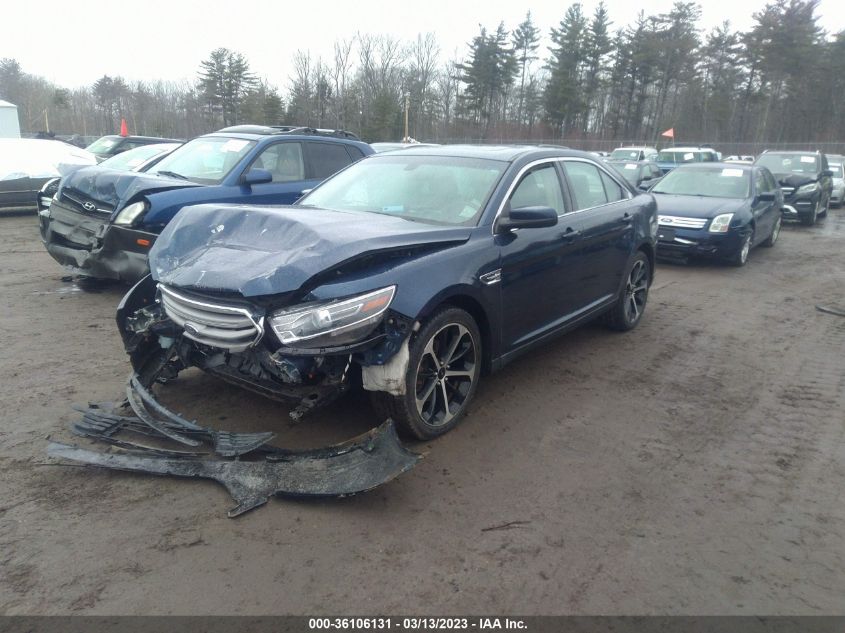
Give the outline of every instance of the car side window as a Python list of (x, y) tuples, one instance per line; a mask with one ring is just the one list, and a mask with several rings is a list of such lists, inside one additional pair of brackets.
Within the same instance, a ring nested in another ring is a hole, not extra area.
[(563, 197), (560, 182), (553, 163), (549, 163), (534, 168), (522, 178), (510, 197), (510, 208), (517, 208), (537, 206), (553, 208), (560, 215), (565, 212)]
[(251, 168), (265, 169), (273, 175), (273, 182), (291, 182), (305, 180), (305, 172), (301, 144), (294, 142), (284, 142), (270, 145), (258, 156), (251, 166)]
[(760, 193), (768, 191), (768, 188), (765, 177), (762, 171), (756, 171), (754, 180), (755, 192), (758, 196)]
[(328, 143), (310, 142), (306, 144), (306, 151), (311, 170), (310, 177), (322, 180), (332, 175), (352, 162), (344, 146), (338, 143)]
[(620, 185), (617, 183), (608, 175), (604, 171), (600, 171), (600, 176), (602, 180), (607, 198), (609, 202), (615, 202), (626, 198)]
[(564, 163), (564, 168), (571, 187), (571, 191), (575, 208), (577, 210), (604, 205), (608, 201), (599, 171), (597, 167), (588, 163), (568, 161)]
[(767, 184), (767, 191), (777, 191), (778, 185), (770, 171), (766, 170), (762, 170)]

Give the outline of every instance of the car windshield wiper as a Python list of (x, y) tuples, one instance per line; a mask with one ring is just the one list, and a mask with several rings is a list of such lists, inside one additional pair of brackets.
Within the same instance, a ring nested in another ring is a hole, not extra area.
[(172, 171), (168, 171), (164, 170), (165, 171), (158, 171), (155, 173), (162, 175), (172, 177), (183, 180), (190, 180), (188, 177), (178, 173)]

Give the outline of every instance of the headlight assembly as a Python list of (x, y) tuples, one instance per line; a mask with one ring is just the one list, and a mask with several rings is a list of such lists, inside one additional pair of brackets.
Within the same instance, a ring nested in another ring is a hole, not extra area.
[(727, 213), (725, 214), (721, 214), (717, 216), (712, 220), (709, 228), (709, 232), (718, 233), (724, 233), (728, 232), (734, 213)]
[(148, 203), (145, 201), (140, 201), (129, 205), (120, 211), (114, 220), (113, 223), (117, 225), (127, 226), (131, 226), (135, 220), (139, 218), (148, 208)]
[(819, 184), (815, 182), (814, 183), (806, 184), (798, 188), (795, 195), (804, 194), (812, 194), (819, 190)]
[(350, 344), (365, 338), (377, 325), (390, 304), (395, 293), (396, 285), (384, 288), (348, 299), (312, 303), (295, 306), (274, 312), (268, 320), (279, 341), (284, 345), (300, 345), (304, 347), (329, 347)]

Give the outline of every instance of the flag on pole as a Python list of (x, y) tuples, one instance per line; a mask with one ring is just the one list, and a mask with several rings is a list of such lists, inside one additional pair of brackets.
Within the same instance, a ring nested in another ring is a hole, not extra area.
[(661, 133), (661, 136), (670, 138), (674, 139), (674, 128), (671, 128)]
[(121, 121), (120, 132), (120, 136), (124, 136), (125, 137), (129, 135), (128, 132), (128, 127), (126, 121), (122, 117)]

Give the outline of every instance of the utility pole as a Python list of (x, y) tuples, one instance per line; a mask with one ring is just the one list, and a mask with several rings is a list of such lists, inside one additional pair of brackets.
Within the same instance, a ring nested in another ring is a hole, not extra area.
[(408, 142), (409, 136), (409, 116), (410, 96), (409, 92), (405, 92), (404, 97), (404, 133), (403, 142)]

